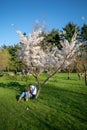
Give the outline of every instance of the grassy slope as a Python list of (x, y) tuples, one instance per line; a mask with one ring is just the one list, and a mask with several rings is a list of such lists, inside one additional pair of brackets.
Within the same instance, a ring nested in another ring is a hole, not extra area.
[[(85, 86), (83, 81), (79, 81), (77, 75), (73, 74), (71, 76), (71, 80), (67, 80), (67, 75), (65, 74), (57, 74), (48, 82), (42, 90), (38, 99), (32, 100), (27, 101), (29, 102), (25, 102), (23, 99), (21, 102), (17, 103), (17, 97), (22, 91), (27, 89), (27, 88), (26, 84), (34, 82), (33, 81), (33, 80), (30, 76), (28, 81), (27, 78), (17, 77), (19, 78), (9, 77), (1, 77), (0, 80), (0, 130), (86, 130), (87, 128), (87, 123), (86, 125), (87, 119), (87, 87)], [(26, 106), (28, 106), (30, 110), (26, 111), (26, 110)], [(40, 78), (43, 80), (44, 76)]]

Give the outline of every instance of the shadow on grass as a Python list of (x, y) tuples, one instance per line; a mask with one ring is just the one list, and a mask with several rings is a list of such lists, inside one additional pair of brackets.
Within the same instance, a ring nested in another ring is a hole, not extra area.
[[(39, 128), (40, 126), (41, 130), (46, 130), (44, 129), (49, 130), (58, 130), (58, 126), (53, 125), (51, 122), (51, 116), (50, 118), (50, 122), (47, 116), (45, 117), (47, 118), (43, 118), (42, 114), (41, 114), (39, 110), (38, 112), (34, 110), (33, 112), (33, 110), (30, 106), (29, 109), (29, 110), (31, 117), (33, 117), (34, 120), (35, 118), (37, 123), (37, 119), (39, 123), (36, 124), (36, 127)], [(44, 114), (45, 114), (45, 113), (44, 112)], [(31, 122), (32, 124), (32, 121)]]
[(87, 95), (85, 91), (82, 91), (82, 88), (80, 91), (73, 89), (75, 90), (71, 89), (70, 90), (67, 88), (62, 88), (54, 86), (48, 85), (46, 85), (46, 88), (43, 88), (42, 93), (40, 96), (40, 100), (41, 99), (45, 101), (44, 104), (50, 104), (50, 107), (52, 107), (56, 109), (57, 107), (57, 103), (61, 108), (62, 106), (62, 104), (65, 108), (70, 107), (75, 108), (80, 110), (80, 108), (81, 110), (83, 106), (85, 110), (86, 101), (87, 99)]
[(13, 89), (17, 91), (17, 92), (20, 94), (16, 95), (16, 99), (17, 101), (20, 95), (23, 91), (26, 91), (26, 85), (21, 85), (20, 83), (16, 82), (10, 82), (8, 83), (0, 83), (0, 87), (5, 88)]

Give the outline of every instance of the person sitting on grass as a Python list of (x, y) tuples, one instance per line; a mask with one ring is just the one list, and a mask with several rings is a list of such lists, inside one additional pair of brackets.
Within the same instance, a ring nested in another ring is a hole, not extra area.
[(35, 86), (31, 84), (30, 83), (30, 87), (28, 91), (24, 92), (23, 91), (18, 100), (18, 103), (22, 98), (26, 98), (25, 99), (27, 102), (29, 98), (35, 98), (37, 93), (37, 89), (36, 86)]

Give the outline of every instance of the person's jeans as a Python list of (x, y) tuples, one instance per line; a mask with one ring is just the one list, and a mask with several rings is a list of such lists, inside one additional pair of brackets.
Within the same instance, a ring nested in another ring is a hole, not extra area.
[(22, 95), (21, 93), (20, 98), (32, 98), (32, 94), (28, 92), (22, 92)]

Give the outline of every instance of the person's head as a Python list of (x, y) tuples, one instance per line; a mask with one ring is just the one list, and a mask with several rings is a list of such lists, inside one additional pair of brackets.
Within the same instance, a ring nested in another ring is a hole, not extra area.
[(32, 84), (29, 84), (29, 86), (32, 86)]
[(33, 90), (35, 87), (33, 84), (30, 84), (30, 90)]
[(29, 84), (30, 89), (33, 85), (31, 84)]

